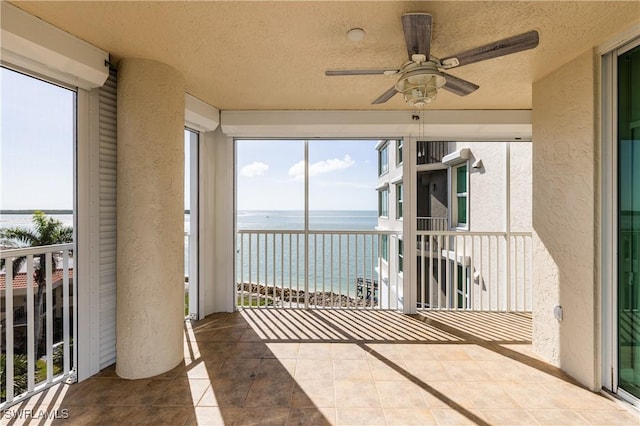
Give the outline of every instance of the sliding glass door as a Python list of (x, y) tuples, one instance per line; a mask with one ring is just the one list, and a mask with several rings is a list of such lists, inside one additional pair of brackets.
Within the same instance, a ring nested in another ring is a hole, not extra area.
[(617, 68), (618, 162), (618, 236), (618, 281), (617, 285), (618, 343), (618, 387), (640, 399), (640, 45), (619, 55), (617, 59)]

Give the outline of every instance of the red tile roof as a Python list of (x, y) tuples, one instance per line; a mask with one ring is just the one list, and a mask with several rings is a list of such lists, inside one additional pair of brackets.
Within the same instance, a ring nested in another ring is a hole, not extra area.
[[(27, 274), (24, 272), (16, 274), (13, 279), (13, 289), (27, 289)], [(52, 273), (52, 280), (54, 288), (61, 283), (63, 278), (63, 269), (58, 269)], [(6, 274), (2, 273), (0, 276), (0, 290), (6, 290)], [(69, 267), (68, 273), (70, 279), (73, 279), (73, 269)], [(34, 279), (33, 287), (37, 287), (37, 284)]]

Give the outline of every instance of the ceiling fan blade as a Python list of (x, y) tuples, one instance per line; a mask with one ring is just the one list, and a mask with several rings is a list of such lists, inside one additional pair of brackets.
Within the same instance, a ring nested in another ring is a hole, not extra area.
[(470, 82), (451, 75), (446, 73), (441, 73), (446, 77), (446, 82), (443, 88), (457, 95), (461, 96), (465, 96), (473, 92), (479, 88), (479, 86), (475, 84)]
[(430, 14), (422, 13), (410, 13), (402, 16), (402, 23), (408, 55), (410, 60), (412, 60), (412, 55), (417, 54), (425, 55), (427, 61), (429, 61), (432, 26), (432, 17)]
[(372, 102), (372, 104), (379, 104), (384, 103), (391, 99), (396, 93), (398, 93), (395, 87), (396, 86), (393, 86)]
[(388, 68), (386, 69), (359, 69), (337, 70), (326, 70), (325, 73), (326, 76), (337, 76), (360, 75), (375, 75), (394, 74), (400, 70), (396, 69), (392, 69)]
[(481, 61), (511, 54), (534, 48), (539, 44), (539, 33), (534, 30), (529, 32), (499, 40), (476, 48), (459, 53), (443, 59), (441, 61), (445, 68), (451, 68)]

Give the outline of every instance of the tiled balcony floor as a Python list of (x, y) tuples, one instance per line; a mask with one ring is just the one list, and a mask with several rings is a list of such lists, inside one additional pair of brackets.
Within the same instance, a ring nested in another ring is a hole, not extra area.
[[(68, 419), (56, 421), (64, 425), (106, 424), (199, 425), (234, 424), (244, 425), (293, 424), (385, 425), (520, 424), (531, 425), (640, 424), (640, 418), (621, 404), (577, 386), (559, 370), (541, 361), (532, 353), (530, 343), (531, 319), (525, 314), (473, 313), (426, 313), (411, 317), (392, 312), (360, 311), (247, 310), (231, 314), (216, 314), (185, 327), (185, 363), (166, 374), (150, 379), (130, 381), (118, 378), (112, 367), (79, 384), (59, 386), (11, 408), (14, 412), (27, 409), (36, 412), (67, 409)], [(8, 424), (21, 424), (21, 420), (12, 419)]]

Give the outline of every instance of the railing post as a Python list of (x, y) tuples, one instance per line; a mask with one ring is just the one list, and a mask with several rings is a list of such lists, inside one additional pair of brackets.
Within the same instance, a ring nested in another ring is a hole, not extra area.
[(14, 345), (14, 324), (13, 289), (13, 258), (8, 258), (5, 265), (6, 269), (5, 281), (6, 291), (6, 300), (5, 304), (6, 314), (6, 319), (5, 323), (6, 327), (6, 359), (5, 363), (6, 373), (5, 375), (6, 379), (5, 387), (6, 397), (6, 402), (8, 403), (12, 402), (14, 395), (14, 357), (13, 353)]
[(46, 378), (47, 382), (51, 382), (53, 378), (53, 325), (52, 302), (52, 288), (53, 284), (52, 275), (52, 264), (53, 262), (52, 255), (50, 252), (45, 255), (46, 263), (45, 293), (46, 295), (46, 330), (45, 328), (46, 352), (47, 376)]
[(32, 392), (34, 388), (35, 376), (35, 359), (37, 355), (34, 352), (35, 339), (34, 332), (34, 302), (33, 279), (34, 272), (33, 255), (28, 255), (27, 258), (27, 325), (27, 381), (28, 379), (27, 388), (28, 392)]
[(305, 204), (304, 225), (305, 247), (305, 263), (304, 267), (305, 277), (304, 281), (305, 293), (305, 309), (309, 309), (309, 212), (309, 144), (308, 140), (305, 140), (304, 150), (305, 178), (304, 198)]
[[(69, 287), (69, 251), (64, 249), (63, 254), (63, 330), (63, 356), (64, 374), (68, 374), (71, 369), (70, 358), (70, 307), (69, 300), (70, 296)], [(75, 349), (78, 347), (74, 339), (74, 353), (78, 353)], [(75, 330), (78, 328), (74, 326), (74, 337), (75, 335)], [(78, 293), (75, 290), (74, 295)]]
[(506, 198), (505, 207), (506, 247), (506, 281), (505, 279), (506, 287), (506, 305), (505, 307), (507, 312), (511, 311), (511, 232), (510, 195), (510, 144), (508, 141), (505, 145), (506, 154), (505, 155), (505, 194)]

